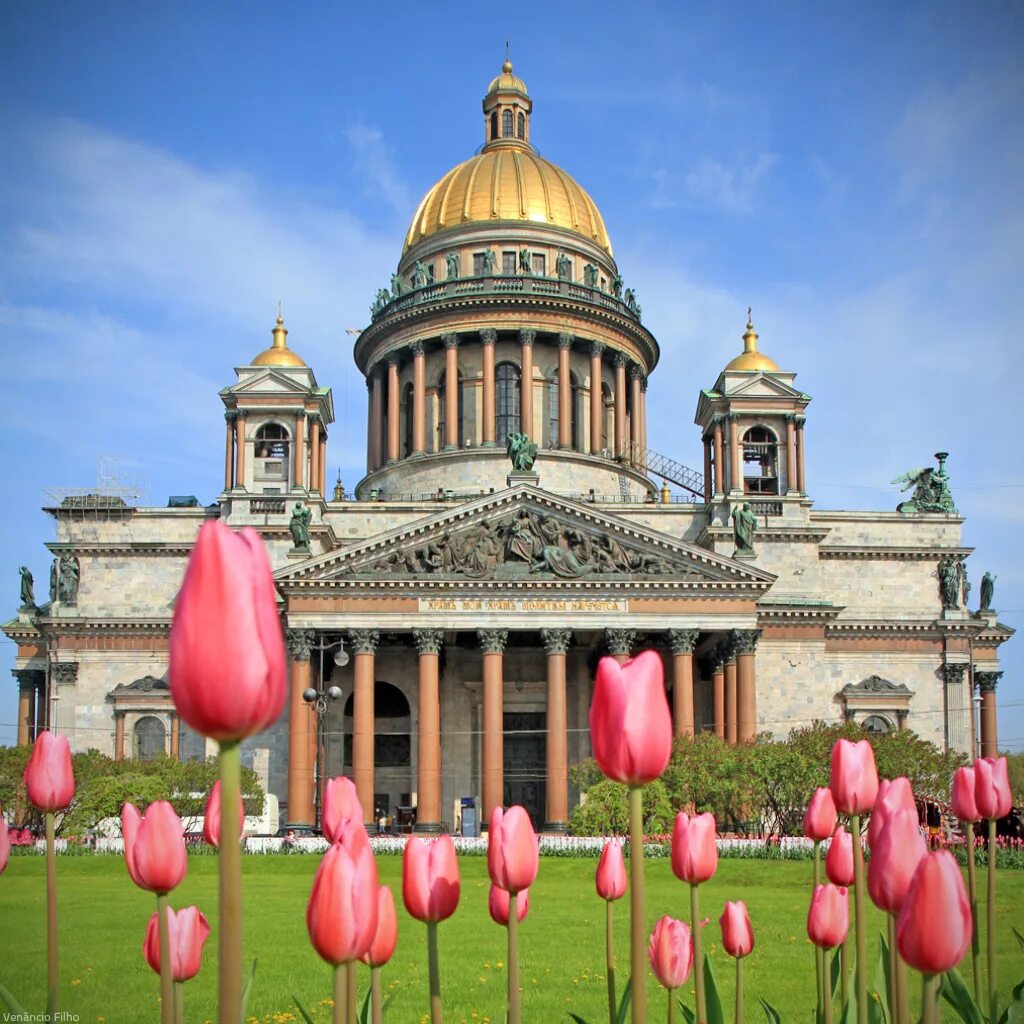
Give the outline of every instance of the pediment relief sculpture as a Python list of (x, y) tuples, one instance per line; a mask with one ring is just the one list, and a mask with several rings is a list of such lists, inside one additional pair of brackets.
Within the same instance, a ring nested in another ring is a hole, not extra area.
[(894, 696), (910, 695), (911, 691), (905, 684), (897, 684), (876, 675), (873, 675), (855, 684), (847, 684), (843, 689), (844, 695), (853, 696), (864, 694), (884, 694)]

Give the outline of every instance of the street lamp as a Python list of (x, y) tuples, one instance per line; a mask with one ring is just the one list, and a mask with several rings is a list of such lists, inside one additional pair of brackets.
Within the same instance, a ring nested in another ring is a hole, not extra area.
[(333, 656), (334, 665), (342, 669), (349, 663), (350, 657), (344, 646), (344, 639), (340, 635), (337, 639), (329, 640), (325, 637), (319, 637), (312, 649), (319, 651), (319, 666), (318, 687), (308, 687), (303, 692), (302, 697), (305, 702), (317, 716), (317, 748), (315, 778), (315, 823), (318, 828), (321, 824), (325, 767), (325, 719), (331, 705), (340, 701), (344, 695), (340, 686), (332, 685), (324, 689), (324, 657), (326, 652), (337, 648)]

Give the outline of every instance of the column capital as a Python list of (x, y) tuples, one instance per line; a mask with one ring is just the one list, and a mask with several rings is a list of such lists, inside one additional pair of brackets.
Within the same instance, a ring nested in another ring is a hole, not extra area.
[(11, 673), (18, 682), (19, 691), (24, 692), (34, 691), (38, 684), (38, 677), (40, 674), (37, 670), (29, 669), (11, 669)]
[(710, 652), (710, 657), (713, 675), (722, 672), (725, 664), (728, 659), (728, 645), (723, 642), (719, 642)]
[(572, 641), (573, 630), (566, 628), (554, 628), (550, 629), (542, 629), (540, 633), (546, 654), (565, 654)]
[(459, 337), (457, 333), (446, 333), (441, 336), (442, 343), (445, 349), (457, 349), (459, 344)]
[(669, 629), (668, 634), (672, 654), (692, 654), (695, 645), (699, 635), (699, 630), (695, 629)]
[(398, 351), (394, 351), (387, 354), (384, 360), (386, 363), (389, 369), (393, 367), (397, 369), (400, 363), (400, 357)]
[(628, 375), (631, 380), (635, 380), (642, 381), (644, 378), (644, 374), (643, 369), (639, 363), (632, 363), (629, 368)]
[(575, 341), (575, 335), (569, 332), (560, 332), (558, 335), (558, 347), (561, 349), (570, 349)]
[(755, 653), (758, 640), (763, 630), (757, 629), (739, 630), (733, 630), (731, 636), (731, 643), (735, 654), (753, 654)]
[(366, 387), (368, 392), (372, 391), (373, 385), (372, 375), (372, 371), (368, 368), (367, 373), (365, 380)]
[(724, 422), (726, 421), (727, 415), (723, 413), (715, 413), (711, 419), (711, 423), (714, 428), (720, 431)]
[(57, 685), (74, 685), (78, 679), (79, 666), (79, 662), (59, 662), (53, 664), (53, 678)]
[(416, 340), (409, 344), (409, 349), (414, 357), (424, 355), (424, 345), (422, 340)]
[(648, 387), (649, 378), (645, 374), (641, 381), (641, 388), (642, 392), (646, 394)]
[(287, 649), (294, 661), (309, 661), (315, 634), (314, 630), (308, 629), (298, 629), (290, 628), (285, 631), (285, 636)]
[(443, 644), (443, 629), (415, 629), (413, 635), (415, 644), (418, 654), (439, 654)]
[(379, 631), (370, 629), (350, 629), (348, 632), (353, 651), (357, 654), (374, 654), (379, 643), (380, 637)]
[(592, 358), (595, 357), (600, 358), (602, 355), (606, 347), (604, 343), (599, 341), (592, 341), (589, 347), (589, 354)]
[(629, 655), (636, 639), (636, 629), (616, 628), (605, 628), (605, 642), (610, 652), (614, 655)]
[(798, 414), (794, 416), (794, 422), (797, 428), (802, 428), (806, 421), (806, 417)]
[(519, 331), (519, 339), (522, 346), (532, 346), (536, 340), (537, 330), (530, 328), (524, 328)]
[(615, 353), (613, 360), (613, 364), (616, 369), (621, 368), (625, 368), (629, 360), (623, 352), (620, 351)]
[(962, 682), (966, 671), (968, 667), (966, 663), (948, 663), (943, 666), (945, 680), (947, 684), (957, 684)]
[(239, 412), (233, 409), (225, 410), (224, 417), (226, 422), (233, 423), (239, 418)]
[(975, 671), (974, 676), (976, 682), (980, 693), (984, 694), (989, 693), (995, 693), (999, 679), (1003, 676), (1003, 671)]
[(499, 629), (477, 629), (477, 635), (481, 648), (485, 654), (503, 653), (508, 639), (508, 631)]
[(119, 720), (123, 721), (126, 715), (126, 711), (122, 709), (115, 708), (113, 714), (115, 722)]
[(495, 344), (497, 339), (497, 331), (493, 328), (486, 328), (479, 331), (482, 344), (486, 346)]

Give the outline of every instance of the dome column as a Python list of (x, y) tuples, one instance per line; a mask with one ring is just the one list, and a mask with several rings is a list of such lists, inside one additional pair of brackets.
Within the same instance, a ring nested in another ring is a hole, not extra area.
[(795, 417), (791, 414), (786, 416), (786, 443), (787, 465), (787, 480), (786, 493), (790, 494), (798, 492), (797, 480), (796, 436)]
[(235, 467), (234, 488), (244, 489), (245, 485), (245, 417), (240, 411), (235, 419)]
[(572, 396), (570, 370), (570, 353), (574, 338), (574, 334), (563, 332), (558, 335), (559, 354), (558, 359), (559, 374), (558, 395), (559, 424), (558, 433), (558, 448), (564, 450), (572, 449)]
[(370, 469), (375, 471), (382, 465), (384, 454), (384, 388), (383, 375), (378, 365), (371, 369), (372, 387), (371, 402), (372, 410), (371, 414), (372, 418), (371, 462)]
[(797, 462), (797, 489), (802, 494), (806, 494), (805, 468), (804, 451), (804, 427), (805, 419), (802, 415), (795, 418), (796, 434)]
[(233, 485), (233, 472), (235, 455), (234, 450), (234, 443), (235, 421), (238, 413), (229, 410), (225, 415), (226, 426), (224, 490), (229, 491)]
[(639, 404), (640, 418), (640, 435), (639, 442), (642, 454), (641, 461), (641, 467), (646, 471), (647, 464), (646, 459), (646, 453), (648, 444), (647, 437), (646, 399), (648, 384), (648, 378), (645, 374), (640, 381), (640, 400)]
[(319, 491), (322, 497), (326, 495), (326, 467), (327, 439), (326, 430), (322, 428), (320, 436), (319, 479)]
[(398, 361), (397, 354), (387, 357), (387, 463), (397, 462), (399, 457), (400, 419), (399, 398)]
[(375, 429), (374, 412), (373, 387), (372, 374), (368, 372), (365, 382), (367, 391), (366, 460), (367, 473), (375, 470), (374, 451), (374, 433)]
[(642, 438), (641, 379), (643, 375), (641, 367), (637, 364), (633, 364), (629, 369), (630, 387), (631, 433), (630, 460), (631, 464), (639, 466), (642, 461)]
[(704, 453), (704, 497), (705, 503), (710, 503), (714, 488), (712, 474), (713, 470), (712, 453), (712, 439), (705, 435), (703, 439)]
[(425, 360), (424, 349), (422, 341), (416, 341), (411, 346), (413, 357), (413, 408), (411, 413), (413, 417), (412, 432), (412, 455), (425, 455), (426, 412)]
[(722, 422), (720, 416), (716, 416), (713, 423), (714, 472), (714, 494), (723, 496), (725, 492), (724, 467), (724, 452)]
[(521, 415), (520, 430), (533, 440), (533, 432), (533, 346), (537, 331), (530, 329), (523, 329), (518, 333), (521, 346), (521, 380), (520, 409)]
[(614, 432), (615, 458), (621, 458), (625, 457), (628, 440), (626, 430), (626, 407), (627, 403), (626, 388), (626, 356), (620, 352), (614, 356), (615, 380), (614, 409)]
[(497, 333), (495, 329), (488, 328), (481, 331), (482, 351), (483, 392), (482, 414), (483, 420), (481, 438), (483, 447), (493, 447), (495, 443), (495, 348)]
[(602, 446), (604, 407), (602, 388), (602, 354), (605, 346), (599, 342), (593, 342), (590, 347), (590, 453), (596, 455), (600, 453)]
[(459, 448), (458, 427), (458, 334), (450, 333), (442, 336), (445, 352), (445, 451)]
[(302, 489), (305, 483), (305, 424), (306, 414), (304, 410), (300, 410), (295, 415), (293, 462), (293, 476), (292, 489)]
[(309, 490), (316, 490), (322, 494), (320, 479), (321, 475), (321, 448), (320, 425), (319, 417), (314, 416), (311, 421), (310, 432), (310, 471)]

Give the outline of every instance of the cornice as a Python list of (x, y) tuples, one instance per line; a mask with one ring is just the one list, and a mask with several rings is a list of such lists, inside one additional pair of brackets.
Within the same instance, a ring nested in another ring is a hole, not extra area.
[(820, 559), (865, 560), (897, 560), (901, 561), (937, 559), (947, 555), (968, 557), (975, 548), (938, 545), (920, 546), (854, 545), (850, 546), (824, 545), (818, 549)]

